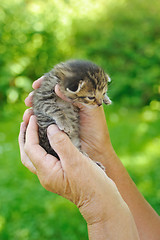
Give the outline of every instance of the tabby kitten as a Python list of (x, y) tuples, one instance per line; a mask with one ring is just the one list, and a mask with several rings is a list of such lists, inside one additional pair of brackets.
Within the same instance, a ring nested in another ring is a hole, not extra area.
[(56, 95), (54, 89), (56, 84), (58, 83), (61, 91), (66, 97), (70, 99), (75, 103), (81, 103), (89, 107), (96, 107), (101, 106), (103, 101), (106, 105), (112, 103), (106, 93), (107, 89), (107, 84), (110, 80), (109, 76), (99, 67), (93, 63), (88, 61), (74, 60), (69, 60), (69, 61), (62, 63), (56, 65), (49, 73), (45, 74), (45, 78), (40, 87), (34, 92), (33, 101), (33, 110), (35, 115), (36, 115), (39, 127), (39, 137), (40, 145), (49, 153), (59, 158), (55, 152), (51, 147), (48, 140), (47, 135), (47, 127), (52, 124), (55, 124), (69, 136), (73, 144), (81, 151), (81, 145), (79, 135), (79, 109), (75, 106), (70, 103), (63, 100)]

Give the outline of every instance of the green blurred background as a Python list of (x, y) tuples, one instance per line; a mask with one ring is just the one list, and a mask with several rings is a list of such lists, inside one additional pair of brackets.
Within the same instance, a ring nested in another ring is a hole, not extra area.
[(35, 240), (58, 239), (65, 240), (88, 239), (86, 225), (75, 206), (66, 200), (49, 192), (42, 188), (36, 176), (32, 174), (21, 164), (17, 140), (19, 129), (19, 125), (22, 120), (22, 116), (25, 109), (24, 99), (31, 90), (32, 82), (49, 70), (58, 62), (71, 58), (89, 59), (102, 66), (113, 80), (109, 87), (109, 95), (113, 102), (111, 106), (105, 107), (105, 111), (111, 138), (114, 147), (139, 189), (156, 211), (160, 214), (160, 135), (159, 130), (160, 126), (159, 117), (160, 103), (158, 98), (160, 90), (160, 1), (154, 0), (76, 0), (0, 0), (0, 7), (0, 239), (25, 240)]

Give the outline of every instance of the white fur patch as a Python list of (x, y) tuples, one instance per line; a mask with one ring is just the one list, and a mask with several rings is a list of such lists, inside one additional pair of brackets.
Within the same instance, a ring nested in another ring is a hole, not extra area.
[(85, 81), (80, 81), (78, 87), (79, 88), (75, 91), (73, 91), (68, 88), (66, 88), (67, 91), (71, 93), (78, 93), (81, 89), (85, 83)]
[(111, 82), (111, 79), (107, 74), (108, 78), (108, 82)]
[(111, 105), (112, 101), (110, 99), (107, 95), (106, 93), (103, 101), (104, 103), (109, 105), (110, 103)]

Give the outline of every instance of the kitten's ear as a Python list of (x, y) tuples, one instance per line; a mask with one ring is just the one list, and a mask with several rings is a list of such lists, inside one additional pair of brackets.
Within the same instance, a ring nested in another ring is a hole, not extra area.
[(69, 78), (73, 77), (73, 74), (70, 70), (66, 65), (66, 64), (62, 62), (60, 63), (55, 66), (54, 67), (54, 73), (56, 77), (62, 80), (66, 79), (64, 78)]
[(54, 73), (57, 78), (62, 80), (63, 82), (64, 80), (64, 79), (68, 77), (69, 78), (73, 76), (74, 75), (70, 72), (64, 69), (56, 69), (55, 68)]
[(112, 102), (108, 96), (107, 97), (107, 92), (104, 97), (103, 102), (104, 103), (107, 105), (111, 104)]
[(67, 91), (71, 93), (75, 93), (74, 94), (79, 92), (85, 83), (85, 81), (80, 80), (78, 84), (79, 85), (72, 85), (66, 88)]
[(106, 75), (108, 82), (111, 82), (111, 79), (107, 73)]

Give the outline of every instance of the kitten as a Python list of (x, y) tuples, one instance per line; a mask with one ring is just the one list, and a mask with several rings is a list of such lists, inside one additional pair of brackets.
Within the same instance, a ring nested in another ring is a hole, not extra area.
[(81, 103), (89, 107), (96, 107), (101, 106), (103, 101), (106, 105), (112, 103), (106, 93), (107, 89), (107, 84), (110, 80), (109, 76), (99, 67), (93, 63), (88, 61), (74, 60), (69, 60), (69, 61), (62, 63), (56, 65), (49, 73), (45, 74), (45, 78), (40, 87), (34, 92), (33, 101), (33, 110), (35, 115), (36, 115), (39, 127), (39, 137), (40, 145), (49, 153), (55, 156), (59, 159), (58, 155), (55, 152), (51, 147), (48, 140), (46, 131), (48, 126), (52, 124), (55, 124), (69, 136), (73, 144), (81, 151), (81, 145), (79, 135), (79, 112), (78, 108), (70, 103), (63, 100), (56, 95), (54, 89), (56, 84), (58, 83), (61, 91), (66, 97), (70, 99), (75, 103)]

